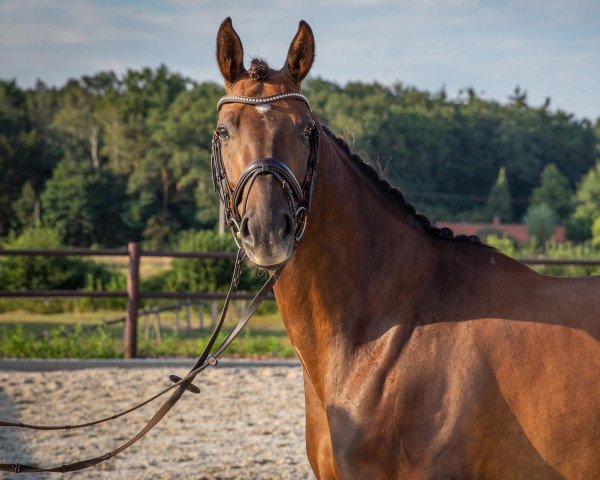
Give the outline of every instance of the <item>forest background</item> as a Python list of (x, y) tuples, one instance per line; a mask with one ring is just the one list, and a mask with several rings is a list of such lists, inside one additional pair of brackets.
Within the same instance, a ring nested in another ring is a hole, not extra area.
[[(234, 250), (231, 235), (217, 235), (218, 202), (212, 186), (210, 166), (210, 142), (216, 119), (215, 104), (224, 91), (214, 82), (196, 82), (163, 66), (116, 74), (109, 71), (70, 80), (61, 87), (50, 87), (40, 81), (32, 88), (22, 88), (13, 80), (0, 80), (0, 248), (123, 247), (128, 241), (141, 241), (143, 248), (193, 251)], [(424, 213), (434, 221), (491, 222), (494, 217), (505, 223), (526, 222), (531, 235), (530, 243), (521, 246), (491, 230), (482, 232), (484, 240), (511, 255), (600, 258), (600, 120), (583, 119), (551, 106), (550, 98), (542, 106), (529, 105), (526, 92), (516, 87), (504, 103), (483, 98), (468, 88), (451, 99), (443, 89), (432, 93), (399, 83), (388, 86), (373, 82), (352, 82), (342, 85), (318, 77), (309, 79), (303, 88), (314, 110), (332, 130), (348, 139), (353, 151), (380, 164), (384, 174)], [(114, 316), (125, 307), (122, 299), (66, 301), (61, 300), (0, 300), (0, 356), (120, 356), (120, 332), (101, 329), (91, 336), (51, 325), (96, 321)], [(0, 290), (52, 289), (125, 290), (124, 265), (74, 258), (13, 256), (0, 258)], [(168, 291), (219, 291), (227, 288), (231, 266), (226, 260), (174, 261), (144, 273), (141, 289)], [(259, 330), (240, 342), (238, 354), (293, 356), (274, 305), (265, 307), (258, 319)], [(162, 342), (142, 341), (142, 355), (192, 355), (205, 338), (195, 334), (184, 342), (177, 334)], [(544, 267), (545, 273), (586, 275), (600, 272), (598, 267)], [(255, 289), (260, 283), (260, 272), (249, 269), (242, 282), (242, 289)], [(568, 243), (558, 244), (549, 238), (556, 223), (567, 228)], [(59, 315), (51, 321), (22, 311)]]
[[(17, 236), (32, 227), (44, 226), (53, 230), (63, 246), (121, 246), (133, 239), (153, 248), (172, 247), (183, 230), (214, 229), (218, 216), (217, 198), (212, 189), (210, 167), (210, 139), (214, 128), (216, 100), (224, 93), (219, 85), (209, 82), (198, 83), (164, 67), (131, 70), (120, 77), (109, 71), (68, 81), (63, 87), (49, 87), (39, 80), (34, 88), (22, 89), (12, 80), (0, 82), (0, 237)], [(377, 83), (350, 82), (342, 86), (317, 77), (307, 81), (304, 90), (317, 114), (336, 132), (344, 136), (358, 154), (378, 160), (385, 174), (431, 220), (486, 222), (497, 216), (503, 222), (521, 222), (532, 209), (544, 205), (546, 215), (567, 227), (569, 239), (579, 242), (594, 239), (594, 223), (600, 215), (600, 120), (579, 119), (568, 112), (552, 109), (549, 97), (542, 106), (529, 106), (526, 93), (517, 87), (504, 103), (481, 98), (471, 89), (462, 90), (456, 98), (449, 98), (444, 90), (429, 92), (398, 83), (388, 87)]]

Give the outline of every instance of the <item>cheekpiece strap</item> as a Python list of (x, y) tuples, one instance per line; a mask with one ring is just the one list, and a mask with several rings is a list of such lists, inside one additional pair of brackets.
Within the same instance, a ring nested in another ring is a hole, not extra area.
[(236, 95), (228, 95), (221, 97), (217, 105), (217, 113), (224, 104), (233, 103), (240, 103), (254, 105), (268, 104), (291, 98), (295, 98), (303, 101), (308, 107), (310, 110), (310, 104), (307, 98), (303, 94), (295, 92), (287, 92), (289, 93), (284, 93), (266, 97), (251, 97)]

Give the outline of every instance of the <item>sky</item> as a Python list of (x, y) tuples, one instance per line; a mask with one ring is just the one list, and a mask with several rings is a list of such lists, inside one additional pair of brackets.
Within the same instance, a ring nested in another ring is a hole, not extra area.
[(527, 92), (529, 105), (541, 105), (547, 97), (551, 98), (550, 108), (574, 113), (577, 118), (600, 118), (600, 0), (580, 0), (295, 0), (161, 0), (145, 1), (121, 0), (0, 0), (0, 79), (17, 79), (19, 86), (31, 87), (38, 78), (51, 85), (60, 86), (68, 79), (109, 69), (121, 74), (130, 69), (166, 64), (171, 69), (198, 81), (222, 81), (214, 59), (215, 37), (221, 21), (229, 15), (242, 40), (247, 64), (255, 55), (267, 59), (273, 68), (281, 66), (300, 19), (306, 20), (312, 27), (316, 39), (317, 57), (310, 75), (344, 84), (349, 81), (376, 81), (388, 86), (398, 82), (431, 91), (445, 89), (449, 96), (456, 97), (460, 89), (472, 87), (482, 97), (505, 102), (517, 85)]

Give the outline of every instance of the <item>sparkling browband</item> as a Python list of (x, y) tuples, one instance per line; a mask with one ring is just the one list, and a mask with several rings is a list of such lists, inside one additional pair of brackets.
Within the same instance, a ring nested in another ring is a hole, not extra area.
[(256, 105), (267, 104), (290, 98), (296, 98), (302, 100), (308, 107), (310, 110), (310, 105), (308, 99), (300, 93), (293, 92), (289, 92), (266, 97), (251, 97), (236, 95), (227, 95), (222, 97), (218, 102), (217, 107), (217, 112), (224, 104), (231, 103), (240, 103)]

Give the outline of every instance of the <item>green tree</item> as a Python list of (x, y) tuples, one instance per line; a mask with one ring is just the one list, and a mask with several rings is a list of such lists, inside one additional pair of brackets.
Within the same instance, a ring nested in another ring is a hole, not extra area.
[(44, 224), (55, 227), (63, 244), (78, 246), (89, 246), (95, 244), (110, 246), (124, 245), (128, 238), (128, 230), (123, 221), (123, 209), (127, 203), (124, 185), (114, 175), (107, 171), (94, 171), (89, 165), (78, 163), (72, 157), (67, 157), (57, 165), (42, 195), (42, 219)]
[(600, 247), (600, 213), (599, 215), (593, 223), (592, 228), (592, 244)]
[(591, 234), (591, 228), (593, 223), (600, 213), (600, 162), (598, 162), (584, 177), (578, 186), (576, 193), (576, 207), (573, 216), (574, 220), (586, 225), (586, 229), (588, 233), (588, 239)]
[(558, 219), (556, 213), (547, 205), (542, 203), (531, 205), (528, 209), (525, 215), (524, 220), (530, 237), (534, 237), (538, 246), (543, 247), (552, 236), (554, 232)]
[(498, 171), (498, 176), (489, 194), (487, 202), (487, 208), (490, 217), (497, 217), (504, 222), (509, 222), (512, 220), (511, 197), (507, 179), (505, 166)]
[(568, 180), (560, 171), (555, 164), (549, 164), (545, 166), (540, 179), (540, 185), (533, 190), (530, 202), (532, 204), (540, 204), (544, 203), (550, 207), (558, 216), (560, 220), (565, 220), (571, 212), (573, 207), (572, 193), (570, 189)]
[(172, 145), (165, 131), (169, 123), (169, 111), (175, 99), (193, 85), (191, 81), (178, 74), (172, 73), (163, 65), (155, 70), (147, 68), (140, 72), (128, 71), (123, 80), (124, 92), (123, 103), (124, 117), (139, 145), (139, 151), (132, 171), (127, 180), (127, 190), (130, 200), (126, 217), (128, 224), (133, 230), (156, 246), (164, 244), (170, 235), (188, 226), (187, 221), (195, 217), (193, 189), (182, 188), (181, 179), (188, 172), (180, 170), (173, 156)]
[(15, 225), (19, 231), (20, 230), (25, 227), (33, 227), (39, 223), (39, 201), (33, 188), (31, 182), (27, 181), (23, 186), (21, 190), (21, 196), (13, 203), (13, 210), (15, 217)]
[[(61, 88), (49, 88), (40, 81), (32, 89), (22, 89), (13, 81), (0, 81), (0, 235), (23, 228), (23, 213), (31, 210), (31, 189), (38, 196), (62, 159), (69, 157), (84, 163), (83, 184), (90, 188), (110, 180), (105, 189), (115, 198), (110, 209), (110, 197), (97, 188), (97, 203), (118, 220), (101, 234), (87, 234), (86, 240), (114, 244), (126, 237), (151, 241), (158, 245), (167, 243), (181, 230), (213, 227), (217, 217), (217, 202), (211, 186), (209, 143), (215, 120), (215, 104), (224, 89), (213, 83), (198, 84), (163, 66), (129, 71), (120, 76), (108, 71), (71, 80)], [(529, 201), (548, 204), (564, 218), (569, 208), (557, 202), (566, 197), (556, 191), (571, 190), (598, 160), (600, 127), (561, 110), (549, 110), (549, 101), (536, 108), (518, 88), (506, 103), (483, 99), (474, 88), (465, 89), (454, 99), (442, 91), (430, 92), (399, 83), (388, 87), (374, 82), (352, 82), (342, 85), (317, 78), (307, 81), (304, 89), (314, 109), (334, 131), (345, 136), (352, 150), (369, 160), (379, 160), (390, 181), (401, 188), (416, 207), (437, 218), (486, 219), (488, 214), (485, 202), (503, 166), (505, 183), (510, 185), (510, 209), (499, 207), (507, 202), (500, 199), (494, 210), (504, 210), (503, 219), (523, 217)], [(571, 233), (583, 228), (589, 238), (593, 214), (584, 212), (587, 200), (577, 199), (578, 213), (567, 222)], [(93, 225), (107, 225), (99, 213), (90, 213), (92, 201), (78, 186)], [(564, 178), (551, 170), (541, 171), (552, 163)], [(63, 192), (68, 198), (72, 185)], [(46, 209), (46, 223), (52, 216)], [(62, 194), (57, 188), (55, 198)]]
[(62, 107), (57, 113), (54, 119), (54, 127), (70, 140), (69, 147), (74, 154), (87, 153), (95, 170), (100, 170), (99, 138), (100, 134), (100, 124), (95, 114), (95, 103), (99, 100), (87, 90), (77, 80), (70, 80), (64, 88), (62, 94)]
[(54, 109), (54, 91), (48, 89), (39, 81), (33, 89), (25, 91), (20, 89), (14, 81), (0, 81), (0, 235), (6, 234), (10, 229), (20, 229), (23, 225), (14, 209), (24, 205), (18, 200), (23, 197), (25, 186), (28, 182), (32, 190), (39, 193), (57, 160), (58, 148), (49, 128)]
[(22, 185), (25, 180), (20, 168), (19, 160), (24, 157), (28, 157), (33, 143), (32, 136), (27, 134), (28, 128), (26, 118), (24, 92), (18, 87), (14, 81), (8, 82), (1, 81), (0, 86), (0, 225), (0, 235), (6, 234), (15, 223), (12, 208), (13, 202), (20, 196)]

